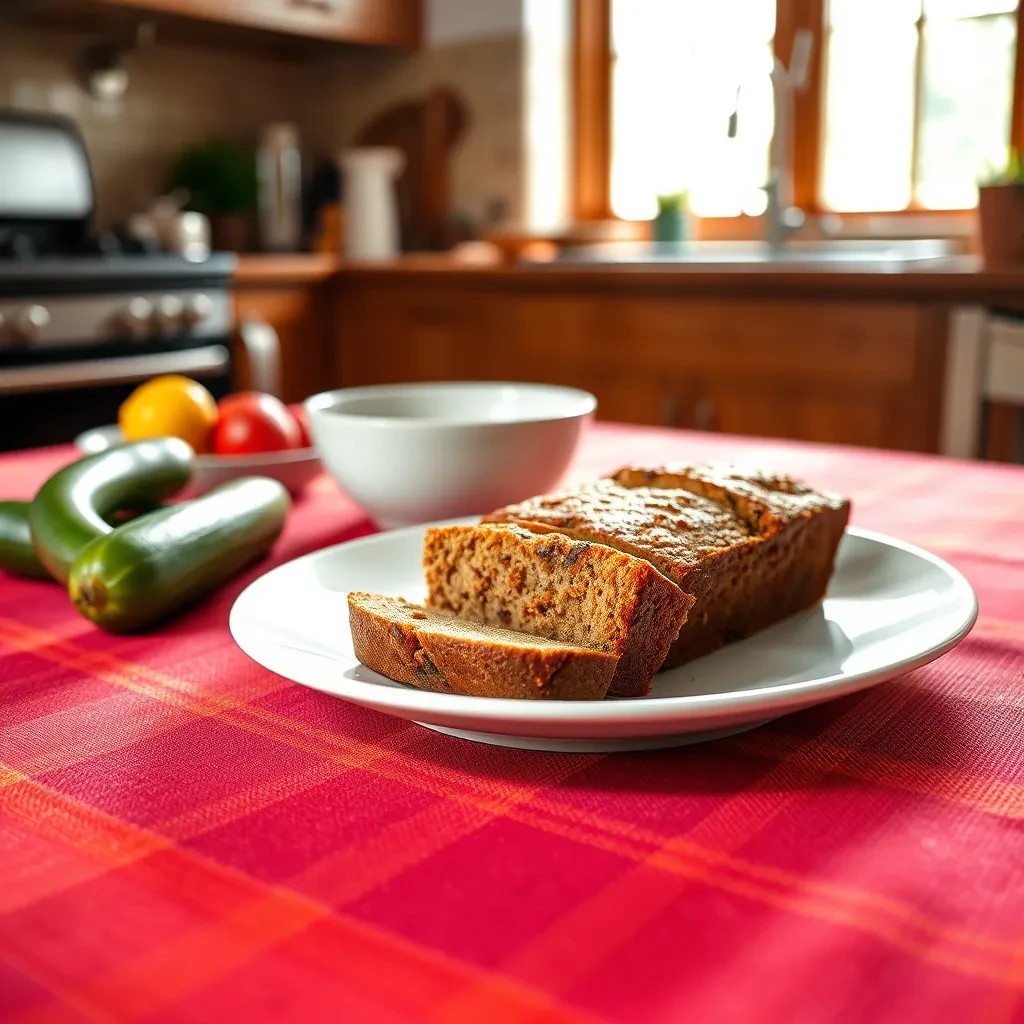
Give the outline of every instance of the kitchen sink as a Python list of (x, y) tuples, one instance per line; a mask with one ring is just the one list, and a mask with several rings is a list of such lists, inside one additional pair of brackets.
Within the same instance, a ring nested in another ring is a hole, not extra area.
[(883, 240), (833, 239), (829, 240), (790, 243), (776, 249), (761, 241), (703, 241), (679, 243), (611, 242), (563, 250), (553, 262), (560, 265), (621, 265), (632, 264), (723, 268), (729, 266), (776, 265), (796, 268), (883, 269), (940, 259), (954, 255), (954, 249), (946, 239)]

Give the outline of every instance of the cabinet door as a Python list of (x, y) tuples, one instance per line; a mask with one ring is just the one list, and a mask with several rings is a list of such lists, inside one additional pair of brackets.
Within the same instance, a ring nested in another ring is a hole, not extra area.
[(394, 382), (517, 379), (522, 375), (508, 347), (503, 303), (500, 296), (441, 287), (426, 287), (420, 284), (360, 282), (345, 286), (339, 302), (335, 340), (336, 360), (344, 386)]
[(598, 396), (598, 416), (609, 420), (760, 436), (928, 451), (937, 450), (945, 335), (945, 312), (902, 303), (868, 305), (846, 301), (748, 300), (730, 301), (681, 296), (620, 294), (561, 290), (481, 278), (470, 282), (352, 279), (344, 284), (346, 313), (339, 316), (339, 346), (347, 385), (391, 380), (502, 379), (554, 383), (584, 388)]
[[(236, 294), (236, 315), (239, 322), (245, 317), (255, 317), (264, 321), (274, 328), (280, 342), (281, 372), (281, 398), (287, 402), (297, 402), (317, 392), (334, 386), (329, 370), (324, 294), (310, 286), (287, 286), (239, 290)], [(237, 343), (233, 348), (236, 362), (235, 387), (243, 390), (251, 385), (244, 352)]]
[(858, 394), (816, 389), (802, 389), (771, 382), (756, 386), (726, 379), (704, 383), (696, 396), (688, 396), (680, 405), (679, 427), (744, 435), (802, 439), (830, 443), (883, 447), (896, 447), (887, 396), (878, 393)]
[(670, 425), (680, 405), (677, 383), (652, 374), (625, 373), (591, 365), (575, 347), (587, 339), (559, 314), (567, 308), (561, 301), (534, 309), (519, 295), (499, 289), (465, 289), (436, 284), (428, 286), (393, 281), (383, 285), (355, 279), (346, 283), (340, 301), (334, 343), (342, 386), (444, 380), (503, 380), (553, 384), (585, 389), (597, 397), (599, 419), (653, 425)]
[(581, 374), (577, 379), (564, 382), (584, 389), (594, 393), (598, 403), (596, 413), (597, 418), (605, 421), (654, 426), (674, 426), (679, 401), (675, 389), (657, 378), (641, 375), (627, 378), (597, 374)]
[(514, 312), (518, 328), (517, 349), (524, 364), (556, 373), (567, 383), (589, 379), (599, 382), (591, 390), (606, 395), (599, 414), (629, 422), (656, 423), (688, 429), (920, 450), (936, 450), (945, 332), (944, 315), (911, 305), (782, 300), (730, 301), (685, 297), (547, 293), (522, 296)]
[(570, 367), (563, 364), (541, 364), (520, 362), (507, 373), (498, 375), (502, 379), (557, 385), (581, 389), (592, 393), (597, 400), (596, 417), (601, 420), (642, 425), (674, 425), (680, 403), (675, 386), (653, 376), (608, 374), (581, 366)]
[(714, 300), (691, 297), (597, 295), (532, 299), (525, 314), (561, 324), (561, 334), (574, 336), (565, 349), (574, 356), (608, 368), (682, 373), (709, 380), (719, 376), (745, 377), (751, 380), (781, 379), (816, 387), (901, 386), (912, 380), (916, 369), (916, 345), (921, 323), (920, 311), (910, 304), (868, 305), (860, 303), (783, 300)]
[(336, 42), (413, 48), (419, 44), (421, 35), (421, 0), (101, 0), (105, 5), (134, 9)]

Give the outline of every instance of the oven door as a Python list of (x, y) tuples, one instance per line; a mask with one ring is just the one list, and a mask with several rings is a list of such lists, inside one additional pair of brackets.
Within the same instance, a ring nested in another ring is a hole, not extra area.
[(138, 384), (157, 375), (178, 374), (199, 380), (218, 398), (226, 394), (230, 387), (231, 357), (227, 338), (199, 345), (150, 349), (143, 352), (120, 346), (108, 346), (100, 356), (95, 349), (67, 352), (39, 361), (17, 360), (0, 362), (0, 451), (70, 442), (82, 431), (117, 421), (118, 407)]

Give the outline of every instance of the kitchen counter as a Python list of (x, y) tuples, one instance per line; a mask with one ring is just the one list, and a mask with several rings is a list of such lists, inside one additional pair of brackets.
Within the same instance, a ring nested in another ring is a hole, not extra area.
[(425, 283), (437, 277), (469, 286), (526, 286), (539, 291), (584, 290), (742, 296), (827, 297), (869, 296), (884, 299), (938, 302), (947, 305), (1024, 305), (1024, 267), (983, 268), (978, 257), (962, 256), (875, 269), (828, 264), (817, 267), (756, 264), (720, 266), (618, 264), (614, 265), (504, 264), (460, 262), (444, 254), (408, 254), (382, 263), (352, 262), (332, 254), (260, 255), (240, 257), (235, 281), (241, 285), (320, 283), (336, 276), (341, 280), (366, 281), (385, 278), (420, 279)]
[(271, 286), (300, 284), (318, 284), (343, 274), (366, 271), (387, 273), (430, 272), (449, 272), (484, 269), (492, 271), (502, 269), (494, 266), (481, 267), (457, 261), (446, 253), (422, 253), (406, 254), (395, 259), (382, 262), (362, 263), (348, 261), (340, 253), (261, 253), (257, 254), (243, 254), (238, 257), (235, 281), (240, 286)]
[(341, 257), (332, 253), (293, 253), (289, 254), (244, 254), (239, 256), (235, 278), (236, 285), (249, 286), (296, 284), (318, 284), (336, 275), (341, 267)]
[(458, 264), (440, 257), (428, 258), (409, 256), (384, 264), (342, 264), (343, 275), (367, 279), (385, 276), (428, 279), (441, 274), (471, 286), (474, 282), (503, 283), (544, 291), (585, 290), (711, 295), (772, 297), (848, 297), (860, 295), (901, 300), (934, 301), (946, 304), (977, 305), (1024, 302), (1024, 267), (984, 269), (977, 257), (963, 256), (884, 269), (838, 268), (832, 264), (814, 268), (761, 264), (723, 266), (567, 265), (552, 264), (492, 265)]
[(679, 266), (473, 263), (444, 254), (410, 254), (384, 263), (355, 263), (327, 255), (242, 257), (239, 264), (238, 315), (257, 316), (274, 326), (281, 340), (284, 396), (293, 401), (329, 387), (437, 379), (526, 379), (584, 387), (598, 396), (602, 415), (622, 421), (911, 450), (965, 454), (977, 451), (977, 371), (984, 319), (971, 309), (1024, 310), (1024, 268), (984, 269), (974, 256), (870, 267), (826, 263), (815, 267), (760, 264)]

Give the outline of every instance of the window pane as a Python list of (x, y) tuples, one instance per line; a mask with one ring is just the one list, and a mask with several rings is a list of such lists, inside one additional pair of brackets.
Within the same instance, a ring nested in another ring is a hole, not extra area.
[(914, 203), (934, 210), (974, 206), (978, 177), (1005, 159), (1011, 121), (1017, 0), (830, 0), (822, 184), (823, 205), (842, 211), (900, 209)]
[(894, 25), (913, 25), (920, 15), (922, 6), (921, 0), (828, 0), (828, 20), (831, 27), (841, 28), (874, 26), (879, 32)]
[(1013, 13), (1017, 7), (1017, 0), (924, 0), (924, 12), (927, 18), (942, 18), (946, 19), (961, 18), (971, 18), (994, 14)]
[[(977, 201), (976, 182), (988, 167), (996, 166), (1005, 160), (1010, 127), (1016, 20), (1012, 12), (971, 19), (955, 19), (937, 10), (925, 23), (923, 57), (924, 61), (916, 197), (925, 208), (971, 208)], [(931, 3), (934, 8), (976, 8), (1006, 6), (1002, 4), (946, 0), (944, 4)]]
[(902, 209), (911, 199), (917, 40), (916, 20), (920, 5), (915, 2), (866, 3), (862, 0), (832, 0), (830, 7), (830, 29), (826, 57), (825, 125), (822, 176), (822, 200), (825, 206), (842, 211)]
[[(614, 52), (612, 146), (612, 208), (618, 216), (639, 219), (655, 215), (656, 195), (690, 190), (692, 209), (703, 215), (731, 215), (763, 209), (769, 142), (772, 130), (772, 105), (769, 75), (776, 0), (612, 0), (612, 43)], [(738, 108), (736, 139), (728, 138), (729, 115)]]

